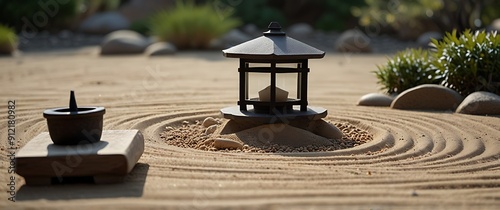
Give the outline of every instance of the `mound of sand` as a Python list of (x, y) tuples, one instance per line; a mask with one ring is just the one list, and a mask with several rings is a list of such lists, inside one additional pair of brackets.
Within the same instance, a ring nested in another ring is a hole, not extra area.
[(334, 145), (332, 141), (326, 138), (320, 136), (308, 131), (301, 129), (285, 124), (266, 124), (234, 133), (234, 134), (221, 135), (221, 137), (235, 140), (251, 146), (262, 147), (272, 145), (286, 146), (296, 148), (300, 147), (315, 146), (329, 146)]

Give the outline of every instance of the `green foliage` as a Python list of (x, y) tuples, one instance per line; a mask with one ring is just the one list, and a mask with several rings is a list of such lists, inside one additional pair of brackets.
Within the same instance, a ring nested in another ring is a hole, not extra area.
[(227, 5), (230, 7), (231, 2), (235, 3), (236, 10), (235, 14), (242, 19), (245, 24), (254, 24), (260, 28), (266, 28), (271, 21), (278, 21), (283, 26), (295, 23), (307, 23), (312, 25), (319, 29), (327, 31), (334, 30), (341, 30), (347, 28), (347, 26), (354, 18), (350, 12), (351, 7), (356, 6), (364, 5), (364, 0), (352, 0), (348, 1), (340, 0), (326, 0), (304, 1), (269, 0), (243, 0), (241, 1), (228, 1)]
[(321, 29), (326, 31), (335, 30), (342, 30), (346, 28), (349, 19), (353, 18), (350, 11), (352, 7), (364, 5), (364, 0), (352, 0), (348, 1), (342, 0), (327, 0), (325, 1), (321, 1), (320, 5), (324, 10), (323, 14), (320, 17), (316, 22), (315, 25), (318, 29)]
[(130, 27), (130, 30), (132, 30), (144, 35), (149, 35), (150, 31), (150, 26), (149, 28), (150, 21), (147, 17), (146, 19), (139, 20), (131, 23)]
[(359, 7), (353, 7), (351, 13), (358, 18), (359, 24), (366, 27), (377, 27), (377, 29), (393, 29), (403, 34), (410, 30), (416, 37), (421, 33), (434, 30), (445, 32), (457, 29), (461, 32), (468, 28), (475, 29), (483, 28), (489, 24), (495, 19), (500, 17), (500, 1), (494, 0), (413, 0), (388, 1), (382, 0), (365, 0), (367, 6)]
[(465, 96), (476, 91), (488, 91), (496, 94), (500, 94), (500, 36), (496, 33), (487, 33), (483, 31), (473, 33), (467, 29), (461, 36), (457, 38), (457, 32), (447, 33), (442, 41), (432, 40), (437, 47), (434, 64), (443, 74), (443, 84), (448, 87), (453, 89)]
[(83, 0), (81, 7), (82, 5), (85, 9), (85, 12), (88, 14), (93, 14), (99, 11), (103, 11), (116, 10), (120, 5), (121, 1), (119, 0)]
[(353, 7), (351, 12), (355, 16), (359, 18), (359, 24), (362, 26), (389, 26), (397, 29), (404, 25), (408, 25), (411, 27), (421, 27), (421, 22), (419, 22), (419, 18), (428, 16), (432, 16), (433, 11), (440, 10), (443, 6), (443, 1), (427, 0), (405, 1), (366, 0), (365, 0), (367, 7)]
[(428, 51), (420, 49), (410, 49), (396, 53), (394, 57), (390, 59), (386, 65), (378, 66), (378, 71), (374, 72), (378, 79), (378, 83), (382, 85), (385, 90), (389, 93), (400, 93), (410, 88), (423, 84), (436, 84), (440, 82), (440, 77), (434, 66), (432, 65)]
[(174, 44), (178, 49), (199, 48), (206, 48), (212, 39), (219, 37), (231, 29), (238, 26), (240, 24), (239, 20), (230, 17), (230, 14), (226, 14), (228, 10), (216, 12), (210, 4), (200, 5), (196, 5), (192, 2), (183, 3), (182, 1), (178, 1), (176, 7), (172, 10), (160, 12), (152, 17), (150, 23), (151, 34), (158, 36), (160, 40), (168, 41)]
[(242, 0), (240, 4), (236, 5), (236, 15), (241, 18), (241, 20), (246, 24), (250, 24), (248, 23), (254, 24), (260, 28), (267, 28), (270, 22), (275, 21), (279, 22), (284, 27), (287, 23), (286, 18), (282, 11), (270, 5), (270, 1), (266, 0), (245, 0), (247, 1)]
[(18, 38), (15, 32), (11, 29), (5, 26), (0, 24), (0, 46), (12, 46), (12, 47), (16, 46), (18, 42)]
[(60, 27), (63, 27), (72, 22), (80, 13), (80, 7), (82, 4), (82, 0), (78, 0), (60, 1), (64, 3), (59, 3), (59, 1), (45, 1), (23, 0), (0, 0), (0, 23), (13, 27), (18, 31), (23, 30), (23, 26), (30, 24), (40, 29), (48, 29)]

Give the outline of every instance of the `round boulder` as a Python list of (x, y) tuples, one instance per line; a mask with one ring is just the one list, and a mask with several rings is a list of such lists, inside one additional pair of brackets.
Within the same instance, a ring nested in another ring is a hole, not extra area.
[(111, 33), (106, 36), (101, 44), (101, 55), (127, 54), (134, 54), (143, 53), (146, 48), (149, 44), (149, 41), (140, 34), (136, 32), (128, 30), (122, 30), (116, 31)]
[(168, 55), (174, 54), (177, 50), (175, 46), (167, 42), (158, 42), (148, 46), (145, 50), (145, 54), (149, 56), (153, 56)]
[(105, 34), (110, 32), (119, 30), (128, 29), (130, 25), (130, 22), (123, 15), (118, 12), (112, 12), (107, 12), (97, 13), (87, 18), (81, 23), (80, 28), (82, 32), (90, 33)]
[(120, 1), (124, 4), (117, 9), (125, 17), (132, 22), (144, 20), (144, 19), (149, 17), (153, 14), (163, 10), (174, 8), (175, 4), (178, 1), (172, 0), (129, 0), (125, 1)]
[(227, 33), (220, 38), (218, 39), (214, 39), (210, 44), (210, 48), (215, 49), (225, 49), (242, 43), (248, 41), (252, 39), (250, 36), (237, 29), (232, 29)]
[(370, 38), (363, 33), (363, 32), (358, 29), (352, 29), (346, 31), (342, 33), (335, 43), (335, 50), (341, 52), (367, 53), (372, 52), (371, 43), (370, 45), (371, 41)]
[(490, 92), (478, 91), (480, 92), (475, 92), (467, 96), (458, 107), (456, 111), (457, 113), (477, 115), (500, 115), (500, 96)]
[(387, 95), (379, 93), (368, 93), (370, 94), (363, 95), (359, 100), (357, 104), (357, 105), (362, 106), (378, 106), (389, 107), (393, 101), (393, 98)]
[(398, 95), (391, 104), (391, 108), (397, 109), (414, 110), (455, 110), (462, 101), (463, 97), (457, 92), (449, 88), (439, 85), (429, 84), (425, 84), (407, 90)]
[(499, 31), (500, 33), (500, 19), (495, 19), (487, 28), (487, 30), (491, 32), (495, 31)]

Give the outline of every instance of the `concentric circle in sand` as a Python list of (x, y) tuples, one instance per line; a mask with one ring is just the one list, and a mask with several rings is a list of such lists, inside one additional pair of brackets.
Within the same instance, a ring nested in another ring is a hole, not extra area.
[[(1, 58), (2, 70), (0, 80), (3, 91), (1, 108), (5, 110), (7, 100), (16, 100), (17, 125), (16, 129), (20, 147), (47, 128), (41, 113), (44, 109), (65, 105), (70, 88), (75, 90), (79, 104), (106, 106), (105, 129), (139, 129), (145, 135), (146, 149), (137, 166), (124, 184), (107, 186), (87, 186), (75, 185), (38, 188), (22, 186), (23, 182), (18, 181), (18, 205), (24, 207), (59, 207), (76, 206), (113, 208), (128, 207), (150, 207), (170, 206), (187, 209), (196, 208), (219, 208), (223, 206), (234, 208), (304, 208), (311, 205), (317, 208), (356, 206), (360, 208), (407, 207), (438, 208), (496, 208), (500, 203), (500, 118), (493, 116), (474, 116), (450, 113), (392, 110), (388, 108), (358, 107), (354, 105), (360, 95), (378, 90), (371, 71), (386, 58), (382, 56), (362, 56), (328, 55), (325, 59), (311, 61), (310, 90), (310, 103), (327, 108), (329, 112), (327, 120), (334, 122), (348, 122), (371, 133), (374, 140), (352, 148), (323, 152), (274, 154), (244, 153), (225, 153), (176, 147), (166, 144), (159, 136), (166, 126), (175, 123), (217, 115), (220, 108), (233, 105), (237, 97), (237, 60), (224, 60), (220, 54), (204, 53), (187, 53), (173, 57), (150, 59), (139, 56), (99, 58), (92, 54), (74, 56), (30, 55), (13, 59)], [(6, 179), (1, 178), (1, 192), (7, 191)], [(54, 203), (38, 199), (65, 199)], [(1, 136), (6, 136), (5, 125), (1, 123)], [(7, 165), (2, 164), (0, 170), (5, 174)], [(6, 161), (6, 155), (1, 155), (2, 162)], [(4, 119), (6, 115), (3, 111), (0, 116)], [(2, 198), (2, 206), (8, 200)], [(2, 154), (6, 153), (4, 144)]]

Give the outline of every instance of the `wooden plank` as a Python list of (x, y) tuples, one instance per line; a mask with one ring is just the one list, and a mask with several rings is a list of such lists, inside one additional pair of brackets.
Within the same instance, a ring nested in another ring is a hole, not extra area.
[(144, 139), (141, 133), (137, 130), (104, 130), (100, 141), (92, 144), (74, 145), (54, 145), (47, 132), (41, 133), (25, 145), (16, 155), (16, 172), (27, 179), (27, 183), (40, 184), (45, 184), (54, 177), (72, 177), (89, 176), (94, 177), (95, 183), (109, 183), (113, 180), (121, 180), (116, 177), (122, 177), (129, 173), (137, 162), (144, 151)]

